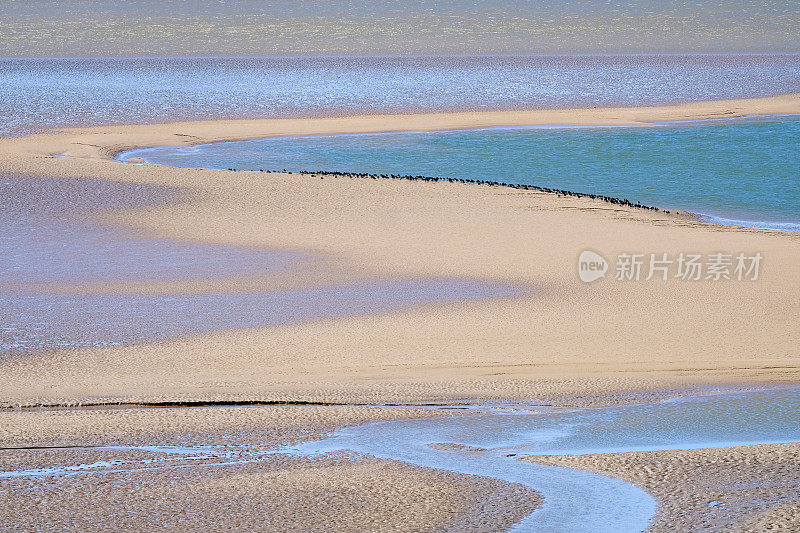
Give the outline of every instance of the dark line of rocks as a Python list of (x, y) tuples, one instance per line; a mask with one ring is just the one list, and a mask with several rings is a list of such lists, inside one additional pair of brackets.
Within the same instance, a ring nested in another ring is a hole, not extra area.
[[(487, 180), (456, 178), (446, 178), (417, 175), (383, 174), (375, 174), (352, 172), (320, 171), (307, 171), (291, 172), (285, 169), (279, 171), (259, 169), (259, 172), (309, 175), (313, 177), (319, 177), (323, 179), (325, 175), (340, 177), (370, 179), (396, 179), (414, 181), (459, 183), (511, 188), (521, 190), (529, 190), (579, 198), (590, 198), (621, 206), (657, 211), (661, 210), (660, 208), (614, 197), (572, 191), (552, 188), (541, 187), (533, 185), (517, 184)], [(238, 171), (234, 168), (229, 168), (230, 171)], [(667, 209), (664, 213), (671, 213)]]

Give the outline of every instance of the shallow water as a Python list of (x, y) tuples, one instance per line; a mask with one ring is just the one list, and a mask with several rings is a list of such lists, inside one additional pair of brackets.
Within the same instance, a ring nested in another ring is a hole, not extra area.
[(800, 441), (800, 387), (788, 386), (762, 390), (730, 392), (681, 397), (664, 401), (595, 408), (556, 408), (529, 406), (510, 407), (506, 406), (475, 408), (475, 412), (464, 416), (383, 422), (384, 443), (396, 438), (408, 441), (445, 442), (521, 455), (562, 455), (718, 447), (750, 444)]
[(578, 470), (522, 462), (495, 449), (478, 452), (439, 450), (429, 445), (441, 442), (458, 442), (457, 433), (459, 429), (479, 431), (485, 440), (491, 440), (491, 432), (498, 430), (494, 424), (483, 430), (479, 424), (495, 421), (490, 413), (475, 419), (455, 417), (430, 423), (381, 423), (344, 430), (336, 437), (295, 447), (296, 452), (304, 455), (331, 452), (346, 449), (386, 459), (398, 460), (421, 466), (446, 470), (463, 474), (485, 476), (528, 486), (540, 492), (544, 499), (543, 507), (527, 517), (515, 527), (513, 531), (557, 531), (577, 533), (617, 533), (643, 530), (654, 514), (656, 506), (654, 498), (641, 489), (617, 479)]
[(483, 179), (540, 186), (629, 199), (646, 204), (701, 213), (714, 222), (800, 232), (800, 117), (786, 116), (660, 124), (646, 127), (546, 128), (494, 128), (452, 131), (287, 137), (207, 144), (190, 147), (169, 147), (135, 150), (121, 154), (121, 160), (138, 157), (152, 163), (186, 167), (257, 169), (322, 170)]
[(77, 179), (0, 178), (0, 357), (63, 348), (109, 346), (164, 339), (228, 329), (264, 327), (337, 317), (387, 312), (427, 304), (477, 299), (520, 296), (524, 290), (507, 284), (460, 278), (381, 279), (359, 280), (311, 288), (279, 291), (254, 290), (241, 292), (214, 291), (198, 294), (171, 292), (148, 294), (72, 289), (63, 286), (89, 283), (206, 280), (267, 276), (315, 267), (317, 258), (308, 253), (178, 241), (153, 237), (99, 222), (94, 215), (113, 209), (152, 206), (181, 201), (182, 191), (173, 188)]
[[(655, 501), (649, 494), (620, 480), (576, 470), (539, 465), (516, 460), (517, 455), (561, 455), (697, 448), (800, 441), (800, 388), (788, 387), (757, 391), (691, 396), (655, 403), (576, 409), (523, 407), (477, 408), (474, 413), (450, 417), (388, 421), (346, 429), (330, 439), (298, 445), (294, 450), (303, 454), (325, 453), (345, 449), (424, 466), (468, 474), (482, 475), (524, 484), (542, 492), (545, 505), (517, 525), (517, 531), (623, 532), (644, 530), (655, 512)], [(430, 445), (448, 443), (470, 447), (465, 449), (437, 449)]]
[[(326, 439), (281, 448), (226, 446), (223, 442), (198, 446), (110, 446), (77, 448), (108, 453), (107, 458), (88, 463), (48, 465), (0, 472), (0, 480), (71, 475), (90, 475), (97, 472), (123, 475), (127, 472), (170, 467), (197, 468), (242, 465), (262, 461), (274, 454), (314, 455), (345, 450), (466, 474), (487, 476), (530, 486), (544, 495), (544, 506), (517, 524), (515, 531), (632, 532), (645, 529), (655, 513), (656, 502), (648, 493), (621, 480), (573, 469), (540, 465), (518, 460), (519, 455), (560, 455), (695, 448), (800, 441), (800, 387), (788, 387), (696, 394), (704, 391), (687, 391), (689, 395), (658, 402), (591, 408), (565, 408), (518, 404), (471, 406), (453, 416), (380, 422), (344, 429)], [(141, 456), (119, 458), (119, 452), (138, 452)]]
[(206, 119), (337, 115), (374, 113), (624, 105), (628, 106), (699, 100), (772, 95), (800, 91), (800, 55), (691, 55), (587, 56), (555, 56), (266, 57), (254, 58), (113, 58), (0, 59), (0, 135), (50, 130), (59, 126), (157, 122)]

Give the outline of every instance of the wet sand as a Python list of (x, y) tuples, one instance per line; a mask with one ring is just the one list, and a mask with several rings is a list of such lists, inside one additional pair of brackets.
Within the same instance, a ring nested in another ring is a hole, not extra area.
[(658, 498), (659, 506), (649, 532), (702, 531), (796, 531), (800, 526), (797, 510), (800, 506), (800, 444), (792, 443), (689, 450), (638, 452), (596, 455), (562, 456), (532, 456), (524, 459), (541, 464), (572, 467), (621, 478), (646, 490)]
[[(270, 518), (270, 524), (283, 530), (359, 530), (376, 528), (403, 531), (434, 530), (504, 531), (550, 500), (521, 485), (487, 477), (459, 474), (343, 451), (305, 457), (286, 452), (281, 448), (323, 439), (344, 428), (373, 421), (472, 416), (468, 410), (349, 406), (256, 406), (153, 408), (119, 407), (0, 410), (0, 526), (24, 525), (43, 529), (65, 527), (99, 530), (115, 524), (138, 530), (147, 516), (155, 516), (170, 529), (201, 528), (250, 528)], [(650, 531), (756, 531), (796, 527), (796, 505), (800, 496), (799, 444), (771, 444), (697, 450), (620, 453), (573, 456), (539, 456), (522, 458), (540, 464), (580, 469), (621, 478), (658, 497), (659, 507)], [(490, 451), (480, 447), (440, 442), (428, 446), (465, 463)], [(514, 446), (496, 450), (512, 468)], [(9, 473), (43, 468), (48, 471), (12, 477)], [(492, 430), (486, 438), (505, 439)]]
[[(527, 512), (535, 509), (537, 498), (532, 490), (486, 478), (476, 478), (410, 466), (403, 463), (345, 456), (312, 460), (289, 458), (271, 459), (254, 466), (222, 467), (206, 472), (171, 469), (151, 473), (101, 474), (57, 480), (42, 484), (39, 480), (11, 482), (0, 497), (3, 507), (0, 528), (33, 530), (76, 529), (83, 531), (106, 531), (110, 529), (143, 530), (154, 521), (164, 530), (305, 531), (504, 531)], [(62, 497), (66, 490), (72, 495), (68, 498)]]
[[(598, 122), (600, 117), (622, 121), (796, 111), (800, 97), (785, 97), (647, 109), (532, 112), (528, 114), (487, 114), (209, 123), (87, 128), (66, 133), (0, 140), (0, 171), (8, 175), (73, 176), (182, 188), (180, 200), (161, 205), (116, 209), (93, 215), (95, 219), (135, 229), (143, 235), (180, 241), (287, 251), (322, 258), (324, 270), (293, 282), (296, 289), (346, 273), (348, 279), (448, 277), (508, 283), (527, 289), (526, 296), (420, 306), (410, 310), (192, 335), (175, 340), (96, 349), (57, 351), (41, 357), (0, 361), (6, 385), (0, 400), (8, 404), (60, 404), (91, 401), (153, 401), (199, 399), (237, 399), (369, 402), (446, 400), (472, 398), (532, 398), (681, 386), (696, 383), (797, 381), (798, 372), (796, 315), (800, 314), (800, 234), (730, 227), (699, 222), (688, 216), (630, 208), (590, 199), (479, 185), (126, 165), (108, 159), (116, 150), (137, 145), (180, 144), (282, 133), (467, 126), (497, 122)], [(585, 249), (598, 251), (612, 263), (620, 253), (762, 253), (764, 260), (759, 281), (719, 281), (579, 282), (576, 271), (577, 256)], [(199, 288), (245, 284), (248, 291), (287, 282), (266, 276), (259, 281), (232, 278), (191, 282), (155, 280), (103, 285), (102, 290), (152, 292), (168, 283), (171, 293), (198, 292)], [(99, 286), (49, 283), (48, 291), (98, 291)]]
[[(640, 210), (587, 199), (469, 184), (435, 183), (309, 175), (186, 169), (121, 164), (110, 159), (120, 150), (136, 147), (188, 144), (289, 134), (461, 128), (497, 125), (576, 124), (633, 124), (652, 121), (800, 112), (800, 95), (650, 108), (471, 113), (339, 119), (234, 121), (72, 129), (62, 133), (0, 140), (0, 174), (11, 177), (76, 177), (175, 187), (182, 191), (180, 198), (158, 205), (132, 206), (92, 213), (91, 219), (133, 229), (148, 237), (314, 254), (324, 260), (324, 268), (294, 279), (270, 276), (192, 280), (47, 281), (25, 289), (88, 293), (197, 293), (227, 287), (250, 291), (291, 283), (293, 287), (319, 286), (335, 279), (450, 277), (508, 283), (527, 288), (519, 297), (439, 303), (359, 316), (328, 317), (301, 323), (206, 332), (173, 339), (111, 347), (59, 350), (0, 359), (2, 405), (243, 401), (380, 403), (522, 398), (564, 404), (627, 401), (659, 388), (732, 383), (797, 382), (800, 371), (796, 318), (800, 313), (800, 234), (705, 224), (685, 215)], [(612, 261), (619, 253), (760, 252), (766, 259), (757, 282), (604, 281), (586, 285), (575, 274), (578, 253), (592, 248)], [(420, 489), (412, 500), (441, 502), (402, 515), (369, 462), (334, 466), (336, 482), (309, 481), (308, 465), (291, 465), (292, 474), (277, 481), (275, 475), (249, 471), (235, 474), (285, 486), (298, 479), (306, 501), (319, 502), (327, 491), (339, 492), (352, 474), (364, 480), (357, 498), (369, 498), (364, 519), (417, 516), (427, 527), (462, 515), (474, 502), (451, 508), (425, 490), (441, 482), (401, 466), (391, 474)], [(60, 423), (43, 436), (33, 418), (14, 438), (37, 447), (49, 442), (104, 443), (102, 435), (115, 435), (114, 442), (132, 440), (116, 421), (96, 415), (83, 419), (79, 433)], [(389, 417), (388, 411), (371, 408), (359, 419), (319, 406), (322, 418), (332, 425)], [(213, 415), (195, 427), (198, 440), (228, 426)], [(278, 435), (296, 435), (296, 424), (264, 421)], [(240, 500), (240, 489), (223, 479), (213, 486)], [(448, 476), (449, 496), (462, 492), (463, 481)], [(176, 418), (169, 416), (155, 424), (171, 435)], [(185, 490), (191, 495), (207, 489), (206, 481)], [(9, 425), (3, 424), (3, 440), (8, 442)], [(312, 432), (302, 430), (298, 439), (311, 438)], [(300, 517), (317, 511), (297, 508)], [(3, 411), (2, 416), (26, 412)]]
[[(364, 423), (377, 418), (388, 419), (410, 416), (434, 416), (433, 411), (414, 411), (369, 407), (272, 406), (268, 407), (213, 408), (62, 410), (0, 412), (0, 471), (113, 460), (117, 465), (72, 474), (0, 479), (0, 530), (46, 530), (66, 528), (93, 531), (116, 529), (141, 530), (153, 521), (170, 530), (209, 529), (305, 531), (423, 530), (440, 531), (468, 530), (503, 531), (536, 508), (541, 503), (535, 490), (489, 478), (460, 475), (352, 454), (307, 458), (281, 453), (234, 465), (221, 460), (186, 459), (157, 451), (68, 448), (75, 445), (186, 446), (222, 445), (235, 454), (320, 438), (344, 424)], [(58, 446), (62, 448), (14, 449), (28, 446)]]

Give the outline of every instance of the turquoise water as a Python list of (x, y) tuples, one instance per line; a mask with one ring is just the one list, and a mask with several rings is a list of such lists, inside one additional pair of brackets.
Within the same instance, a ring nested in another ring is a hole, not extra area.
[(271, 138), (175, 148), (169, 147), (135, 150), (121, 154), (121, 160), (138, 157), (153, 163), (184, 167), (257, 169), (321, 170), (486, 179), (624, 198), (634, 202), (699, 213), (714, 222), (800, 232), (800, 117), (783, 116), (663, 124), (641, 127), (537, 128), (496, 128), (438, 132), (415, 132)]

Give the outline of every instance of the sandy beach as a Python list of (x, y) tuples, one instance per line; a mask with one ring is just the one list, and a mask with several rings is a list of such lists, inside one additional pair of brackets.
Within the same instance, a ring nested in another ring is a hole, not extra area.
[(797, 464), (797, 457), (800, 447), (796, 444), (760, 445), (692, 450), (640, 452), (596, 455), (537, 457), (529, 457), (525, 460), (546, 464), (584, 469), (619, 477), (638, 485), (657, 497), (661, 503), (650, 531), (729, 531), (746, 532), (769, 531), (792, 531), (798, 528), (800, 521), (797, 511), (800, 500), (797, 496), (800, 490), (800, 469)]
[[(368, 422), (377, 418), (389, 420), (405, 416), (433, 416), (430, 411), (361, 407), (276, 406), (191, 409), (90, 409), (0, 413), (0, 468), (4, 471), (50, 465), (88, 464), (98, 461), (118, 462), (113, 470), (86, 475), (31, 478), (2, 479), (0, 529), (78, 528), (89, 532), (112, 528), (138, 529), (153, 520), (170, 529), (218, 528), (223, 520), (226, 528), (237, 530), (265, 529), (287, 531), (320, 530), (325, 531), (504, 530), (541, 505), (538, 495), (528, 488), (483, 477), (465, 476), (352, 454), (308, 459), (281, 453), (254, 461), (203, 461), (174, 457), (164, 462), (164, 453), (145, 450), (98, 450), (90, 447), (124, 443), (129, 446), (201, 446), (210, 442), (224, 442), (228, 449), (239, 453), (318, 438), (341, 426)], [(161, 468), (147, 468), (150, 461), (162, 462)]]
[[(87, 401), (140, 401), (200, 398), (332, 401), (402, 401), (488, 397), (551, 397), (557, 393), (595, 392), (692, 383), (794, 381), (798, 370), (795, 317), (800, 309), (800, 268), (796, 261), (800, 239), (797, 234), (706, 224), (681, 216), (535, 192), (474, 185), (171, 168), (120, 164), (109, 158), (124, 147), (213, 141), (285, 133), (466, 126), (501, 122), (528, 123), (600, 123), (600, 119), (623, 122), (798, 111), (800, 97), (796, 96), (646, 109), (532, 112), (528, 115), (506, 114), (404, 117), (364, 117), (348, 120), (236, 122), (90, 128), (0, 141), (0, 171), (9, 176), (76, 177), (164, 185), (181, 189), (181, 199), (162, 206), (98, 213), (96, 217), (158, 237), (312, 253), (324, 259), (311, 284), (335, 275), (351, 278), (447, 276), (507, 282), (524, 289), (526, 296), (422, 307), (395, 313), (317, 321), (283, 327), (225, 331), (164, 342), (55, 353), (0, 361), (6, 384), (2, 399), (5, 404), (57, 404)], [(759, 252), (766, 258), (758, 282), (665, 281), (581, 283), (576, 274), (577, 256), (587, 248), (612, 259), (620, 253)], [(172, 292), (198, 290), (191, 282), (172, 282)], [(141, 284), (107, 289), (146, 291)], [(267, 290), (280, 282), (261, 280)]]
[[(134, 147), (173, 146), (284, 135), (456, 129), (495, 126), (576, 125), (631, 125), (662, 121), (800, 113), (800, 93), (769, 98), (707, 102), (647, 108), (612, 108), (204, 122), (74, 128), (51, 134), (0, 139), (0, 175), (10, 180), (26, 177), (111, 181), (174, 188), (176, 196), (157, 205), (94, 211), (91, 218), (155, 238), (309, 254), (318, 260), (299, 274), (274, 273), (238, 278), (90, 282), (6, 283), (4, 292), (44, 291), (62, 294), (186, 294), (283, 290), (380, 279), (455, 278), (507, 284), (520, 292), (517, 296), (414, 305), (395, 311), (331, 317), (284, 325), (215, 331), (119, 346), (51, 350), (0, 359), (2, 464), (14, 467), (31, 462), (30, 455), (6, 448), (152, 442), (208, 442), (221, 434), (248, 435), (262, 443), (310, 439), (341, 427), (397, 416), (393, 410), (353, 404), (444, 403), (523, 399), (557, 405), (597, 405), (661, 397), (688, 386), (725, 387), (732, 384), (796, 383), (799, 379), (800, 234), (708, 224), (686, 213), (642, 210), (589, 199), (485, 185), (131, 165), (113, 161), (114, 154)], [(257, 520), (265, 509), (282, 508), (284, 529), (298, 528), (295, 513), (307, 520), (359, 507), (351, 528), (412, 529), (494, 529), (511, 525), (538, 505), (537, 496), (525, 488), (362, 458), (354, 462), (336, 458), (243, 468), (185, 483), (182, 498), (212, 490), (223, 498), (239, 499), (243, 486), (293, 487), (289, 493), (259, 495), (266, 508), (253, 507), (243, 515)], [(635, 482), (667, 502), (675, 495), (658, 480), (669, 479), (683, 487), (692, 483), (692, 473), (712, 462), (720, 476), (736, 476), (751, 457), (763, 458), (761, 477), (796, 462), (793, 446), (701, 452), (644, 452), (637, 456), (553, 459), (559, 464), (601, 471)], [(764, 259), (758, 281), (673, 279), (627, 282), (610, 279), (583, 284), (575, 270), (579, 254), (586, 249), (612, 259), (623, 253), (761, 253)], [(256, 407), (234, 420), (212, 409), (192, 411), (176, 430), (172, 409), (137, 410), (132, 404), (252, 401), (339, 404), (307, 407), (313, 421), (286, 417), (290, 407)], [(130, 408), (105, 411), (13, 409), (122, 403)], [(331, 491), (345, 495), (316, 509), (286, 507), (288, 501), (310, 501)], [(475, 514), (474, 507), (490, 491), (506, 504)], [(669, 507), (658, 510), (667, 522), (691, 530), (703, 522), (682, 522)], [(25, 523), (25, 506), (17, 502), (5, 519)], [(153, 490), (168, 499), (172, 478), (164, 477)], [(214, 523), (212, 518), (195, 516), (183, 526)], [(785, 495), (798, 489), (794, 478), (778, 491)], [(386, 477), (412, 492), (388, 490)], [(4, 508), (17, 497), (11, 489), (3, 494)], [(788, 514), (783, 507), (774, 507), (778, 523)], [(391, 525), (369, 522), (376, 517), (391, 517)], [(738, 514), (723, 524), (745, 524)], [(55, 517), (65, 511), (56, 504), (49, 512)], [(52, 461), (66, 461), (61, 452), (53, 452)]]

